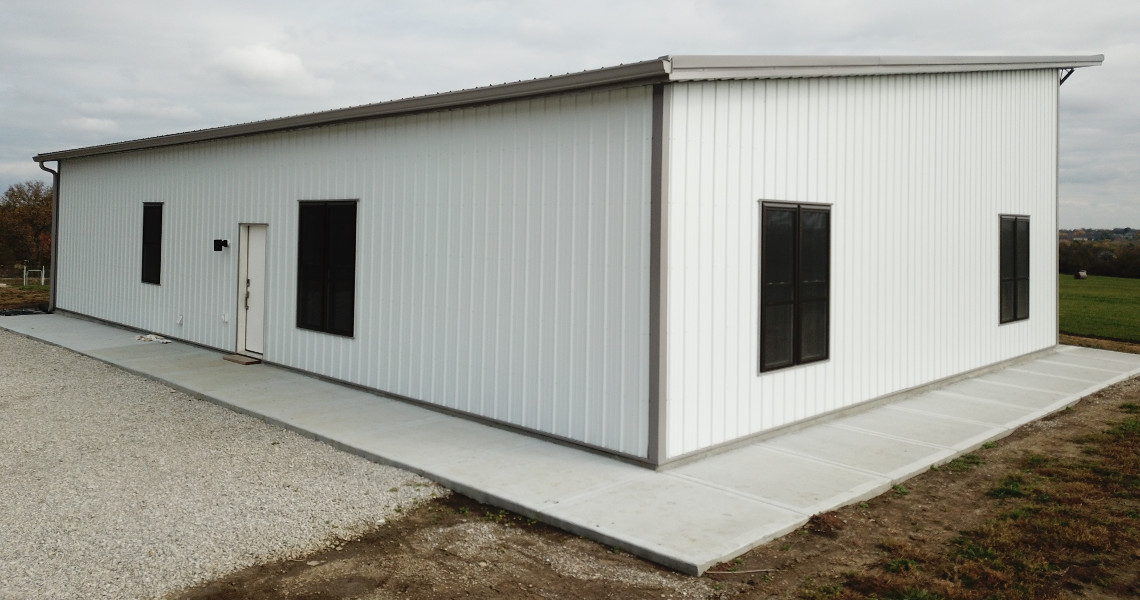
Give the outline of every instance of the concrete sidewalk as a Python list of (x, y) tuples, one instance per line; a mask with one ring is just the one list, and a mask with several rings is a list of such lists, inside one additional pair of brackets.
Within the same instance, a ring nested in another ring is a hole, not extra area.
[(267, 365), (241, 366), (221, 359), (221, 353), (175, 342), (168, 344), (137, 341), (134, 332), (82, 319), (57, 314), (0, 317), (1, 328), (68, 348), (195, 395), (307, 434), (376, 461), (418, 472), (460, 493), (622, 549), (692, 575), (803, 525), (812, 515), (878, 495), (897, 483), (1079, 400), (1084, 396), (1140, 372), (1140, 356), (1067, 346), (970, 378), (873, 408), (756, 442), (727, 452), (658, 472), (521, 434), (492, 427)]

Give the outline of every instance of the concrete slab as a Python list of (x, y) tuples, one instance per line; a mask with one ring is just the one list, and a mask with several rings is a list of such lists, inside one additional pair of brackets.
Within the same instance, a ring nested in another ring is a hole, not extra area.
[(1011, 424), (1025, 417), (1030, 412), (1024, 407), (941, 390), (934, 390), (914, 397), (902, 400), (894, 404), (896, 408), (934, 415), (945, 416), (1007, 428)]
[(1105, 350), (1072, 346), (1062, 346), (1054, 356), (1056, 358), (1066, 357), (1074, 355), (1078, 355), (1092, 357), (1104, 362), (1106, 364), (1118, 363), (1124, 366), (1122, 368), (1136, 369), (1140, 368), (1140, 355), (1115, 352)]
[(573, 502), (624, 482), (651, 475), (644, 468), (565, 446), (533, 439), (529, 444), (484, 450), (477, 453), (464, 452), (452, 462), (439, 466), (436, 472), (459, 489), (481, 501), (502, 506), (510, 505), (523, 514), (536, 518), (555, 505)]
[(1067, 398), (1069, 394), (1061, 392), (1042, 391), (1018, 387), (980, 379), (970, 379), (952, 384), (942, 389), (946, 392), (1033, 409), (1045, 409)]
[(473, 498), (525, 514), (693, 575), (802, 525), (811, 515), (878, 495), (896, 482), (922, 472), (1096, 390), (1140, 372), (1140, 357), (1066, 346), (939, 389), (926, 390), (864, 412), (841, 417), (656, 472), (604, 456), (405, 403), (265, 364), (242, 366), (221, 360), (222, 353), (180, 343), (160, 344), (135, 341), (136, 332), (59, 314), (0, 317), (0, 327), (84, 353), (216, 402), (328, 441), (337, 447), (421, 473)]
[(655, 473), (551, 508), (548, 513), (564, 528), (618, 547), (636, 547), (641, 555), (681, 571), (701, 572), (724, 558), (720, 548), (734, 548), (729, 554), (737, 555), (759, 544), (758, 540), (771, 539), (795, 529), (807, 521), (807, 516), (734, 494), (718, 493), (715, 488), (665, 473)]
[(870, 476), (865, 472), (807, 458), (799, 454), (784, 452), (760, 443), (708, 458), (670, 470), (672, 474), (735, 492), (801, 514), (806, 517), (876, 496), (889, 489), (892, 483), (887, 476)]
[[(456, 417), (438, 415), (442, 418), (407, 424), (403, 427), (378, 433), (370, 432), (354, 435), (347, 434), (340, 437), (341, 441), (371, 454), (382, 456), (396, 464), (419, 471), (434, 472), (455, 462), (460, 457), (468, 455), (475, 449), (483, 456), (493, 456), (490, 452), (515, 450), (532, 442), (534, 438)], [(513, 454), (521, 459), (525, 456), (520, 451)]]
[(1066, 352), (1060, 350), (1052, 355), (1039, 359), (1042, 364), (1055, 364), (1075, 366), (1095, 372), (1115, 374), (1133, 368), (1128, 363), (1121, 361), (1111, 361), (1091, 355)]
[(929, 444), (905, 441), (876, 434), (826, 424), (811, 427), (766, 441), (765, 446), (789, 452), (804, 457), (827, 462), (892, 480), (904, 478), (947, 460), (955, 454), (952, 449)]
[(109, 362), (132, 364), (137, 362), (146, 363), (152, 363), (158, 366), (171, 364), (171, 361), (187, 357), (203, 355), (205, 351), (189, 345), (172, 343), (164, 344), (149, 342), (135, 341), (134, 343), (120, 346), (100, 347), (91, 351), (92, 355)]
[(133, 346), (140, 343), (134, 338), (139, 334), (120, 329), (114, 329), (108, 333), (108, 327), (99, 323), (66, 317), (55, 319), (43, 317), (50, 315), (28, 315), (17, 317), (4, 317), (3, 326), (8, 329), (83, 353), (96, 348), (101, 349), (119, 346)]
[(1091, 385), (1101, 380), (1103, 373), (1078, 366), (1060, 364), (1056, 362), (1035, 361), (1017, 366), (1014, 370), (1020, 372), (1033, 373), (1069, 379)]
[(946, 416), (939, 418), (933, 418), (928, 414), (920, 414), (887, 406), (881, 410), (866, 412), (834, 421), (833, 425), (877, 434), (897, 439), (929, 444), (960, 450), (971, 450), (1004, 431), (1002, 427)]
[(1068, 394), (1077, 393), (1087, 388), (1089, 384), (1086, 382), (1048, 375), (1030, 372), (1018, 367), (1013, 367), (979, 376), (978, 380), (1008, 385), (1014, 387), (1045, 392), (1062, 392)]
[(334, 396), (318, 395), (294, 396), (286, 401), (280, 402), (271, 409), (263, 411), (266, 415), (289, 425), (300, 426), (309, 431), (322, 436), (334, 436), (338, 439), (350, 439), (360, 436), (376, 435), (381, 432), (391, 429), (407, 427), (408, 423), (385, 423), (383, 407), (378, 405), (378, 399), (359, 392)]

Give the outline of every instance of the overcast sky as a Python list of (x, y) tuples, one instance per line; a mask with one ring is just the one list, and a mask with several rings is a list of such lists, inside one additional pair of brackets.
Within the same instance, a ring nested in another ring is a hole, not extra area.
[(0, 190), (25, 179), (50, 180), (30, 159), (35, 154), (634, 62), (671, 54), (1106, 55), (1104, 66), (1078, 70), (1061, 89), (1060, 227), (1140, 227), (1140, 28), (1140, 1), (877, 0), (711, 1), (656, 0), (496, 1), (239, 1), (5, 0), (0, 11)]

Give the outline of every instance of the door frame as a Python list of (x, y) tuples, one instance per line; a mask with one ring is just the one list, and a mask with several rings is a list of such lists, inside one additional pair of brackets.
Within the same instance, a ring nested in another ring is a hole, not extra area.
[[(238, 249), (237, 289), (236, 306), (237, 326), (235, 352), (239, 354), (260, 358), (264, 354), (246, 349), (247, 311), (244, 304), (248, 271), (249, 234), (250, 227), (264, 227), (266, 244), (265, 258), (266, 264), (263, 270), (264, 278), (263, 289), (267, 289), (268, 271), (268, 223), (239, 223)], [(265, 298), (263, 293), (262, 298), (262, 312), (263, 316), (262, 343), (264, 349), (265, 330), (264, 328)]]

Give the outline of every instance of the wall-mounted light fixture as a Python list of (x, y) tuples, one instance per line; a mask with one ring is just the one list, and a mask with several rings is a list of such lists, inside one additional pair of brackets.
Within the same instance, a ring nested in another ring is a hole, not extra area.
[(221, 251), (229, 245), (228, 240), (220, 239), (214, 239), (213, 242), (214, 251), (217, 252)]

